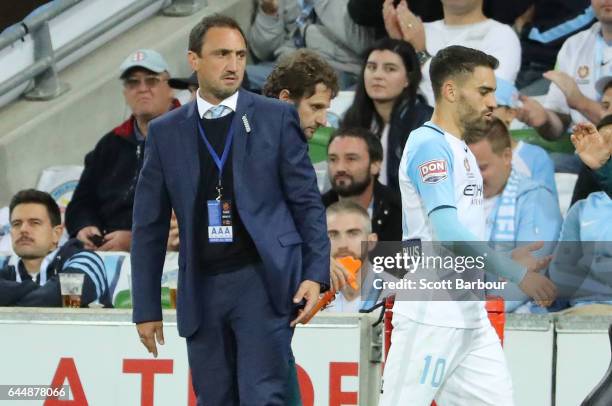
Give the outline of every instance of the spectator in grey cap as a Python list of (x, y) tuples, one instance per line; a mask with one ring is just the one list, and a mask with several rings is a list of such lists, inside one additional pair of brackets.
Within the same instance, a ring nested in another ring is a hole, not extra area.
[(132, 113), (127, 120), (102, 137), (93, 150), (85, 156), (85, 167), (71, 201), (66, 210), (66, 226), (70, 236), (78, 238), (87, 249), (95, 249), (103, 251), (130, 251), (131, 242), (132, 210), (135, 187), (144, 157), (144, 140), (147, 135), (149, 122), (173, 108), (179, 106), (168, 83), (169, 71), (167, 63), (158, 52), (147, 49), (140, 49), (135, 51), (124, 60), (119, 69), (119, 77), (122, 82), (124, 98)]

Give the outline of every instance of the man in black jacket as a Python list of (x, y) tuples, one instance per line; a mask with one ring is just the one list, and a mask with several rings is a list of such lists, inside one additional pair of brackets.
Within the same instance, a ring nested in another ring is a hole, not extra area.
[(59, 249), (58, 243), (63, 231), (60, 210), (53, 198), (47, 193), (31, 189), (18, 192), (12, 199), (9, 207), (10, 213), (11, 234), (13, 248), (19, 260), (14, 264), (8, 263), (0, 268), (0, 306), (22, 306), (55, 307), (63, 306), (60, 287), (59, 274), (64, 273), (85, 274), (80, 305), (85, 306), (94, 301), (106, 306), (110, 305), (106, 275), (103, 262), (99, 256), (92, 252), (84, 250), (81, 242), (75, 239), (70, 240)]
[(368, 130), (360, 128), (338, 130), (330, 139), (328, 146), (328, 171), (332, 189), (323, 195), (323, 202), (326, 208), (339, 200), (346, 199), (353, 200), (367, 210), (372, 221), (372, 232), (377, 234), (379, 241), (401, 241), (402, 235), (402, 223), (401, 200), (399, 194), (377, 181), (378, 176), (382, 162), (383, 152), (380, 140)]
[(123, 82), (125, 100), (133, 115), (126, 121), (102, 137), (94, 149), (85, 158), (85, 167), (71, 201), (66, 209), (66, 226), (70, 236), (79, 239), (87, 249), (94, 249), (104, 251), (130, 251), (131, 241), (132, 212), (135, 188), (144, 157), (144, 140), (147, 134), (149, 122), (178, 105), (168, 84), (169, 77), (167, 64), (161, 55), (153, 50), (142, 49), (134, 52), (120, 65), (120, 78)]

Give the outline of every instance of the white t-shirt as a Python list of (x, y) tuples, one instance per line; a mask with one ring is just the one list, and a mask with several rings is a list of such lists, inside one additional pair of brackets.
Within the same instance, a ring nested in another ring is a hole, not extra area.
[[(428, 122), (410, 134), (399, 168), (399, 182), (402, 200), (403, 220), (403, 240), (419, 239), (424, 242), (436, 240), (428, 216), (430, 212), (439, 207), (456, 207), (459, 222), (481, 241), (485, 241), (485, 218), (483, 204), (483, 182), (476, 159), (463, 140), (443, 131), (432, 123)], [(396, 300), (393, 310), (419, 323), (440, 326), (458, 328), (478, 328), (488, 322), (484, 301), (418, 301)], [(423, 245), (424, 252), (428, 249)]]
[[(603, 76), (609, 76), (612, 68), (612, 44), (606, 44), (601, 35), (601, 23), (596, 23), (588, 29), (580, 32), (567, 39), (561, 48), (557, 56), (556, 70), (563, 72), (574, 78), (580, 91), (588, 98), (594, 100), (600, 99), (595, 87), (596, 81)], [(573, 124), (589, 120), (577, 111), (570, 109), (563, 92), (552, 82), (543, 104), (545, 108), (563, 114), (570, 114)]]
[[(479, 23), (459, 26), (448, 26), (441, 20), (424, 24), (426, 39), (426, 49), (433, 57), (442, 49), (452, 45), (459, 45), (476, 49), (496, 57), (499, 61), (499, 66), (495, 73), (499, 77), (513, 84), (521, 66), (521, 49), (520, 42), (516, 34), (510, 26), (491, 19), (488, 19)], [(420, 91), (426, 98), (429, 104), (433, 106), (434, 102), (433, 90), (431, 86), (431, 80), (429, 74), (430, 60), (422, 66), (423, 79), (420, 85)]]
[(353, 299), (349, 301), (341, 292), (337, 293), (335, 298), (325, 309), (326, 312), (333, 313), (358, 313), (363, 303), (359, 294)]
[[(343, 313), (357, 313), (365, 306), (366, 309), (374, 305), (382, 298), (386, 296), (384, 290), (377, 290), (373, 282), (375, 278), (379, 278), (385, 275), (376, 275), (372, 272), (370, 263), (368, 261), (365, 266), (360, 272), (363, 272), (364, 277), (362, 281), (361, 275), (357, 274), (357, 279), (363, 283), (356, 297), (351, 300), (347, 299), (342, 292), (337, 292), (335, 298), (324, 310), (328, 312)], [(369, 301), (369, 303), (365, 303), (365, 301)]]

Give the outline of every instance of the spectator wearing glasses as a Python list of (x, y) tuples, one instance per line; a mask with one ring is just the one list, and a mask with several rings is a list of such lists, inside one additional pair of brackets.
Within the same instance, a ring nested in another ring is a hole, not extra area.
[(123, 83), (123, 96), (132, 113), (127, 120), (102, 137), (93, 150), (85, 156), (85, 167), (71, 201), (66, 210), (66, 224), (69, 234), (83, 242), (85, 248), (106, 251), (129, 251), (131, 243), (132, 212), (135, 185), (143, 162), (144, 152), (144, 140), (147, 134), (150, 121), (173, 108), (179, 106), (168, 83), (169, 76), (167, 63), (160, 54), (153, 50), (141, 49), (132, 53), (120, 66), (120, 78)]

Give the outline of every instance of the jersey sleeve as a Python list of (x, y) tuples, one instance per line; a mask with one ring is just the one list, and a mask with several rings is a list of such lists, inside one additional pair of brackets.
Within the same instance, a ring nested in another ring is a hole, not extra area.
[(82, 273), (85, 275), (83, 288), (82, 299), (83, 304), (88, 304), (96, 300), (103, 304), (108, 304), (108, 282), (106, 276), (105, 268), (103, 260), (94, 252), (85, 250), (75, 254), (71, 257), (64, 264), (61, 272), (68, 273)]
[(414, 144), (412, 150), (408, 149), (407, 175), (410, 180), (415, 186), (418, 192), (421, 197), (428, 214), (437, 208), (442, 207), (456, 207), (454, 192), (452, 152), (443, 135), (437, 135), (432, 136), (428, 136), (420, 142)]

